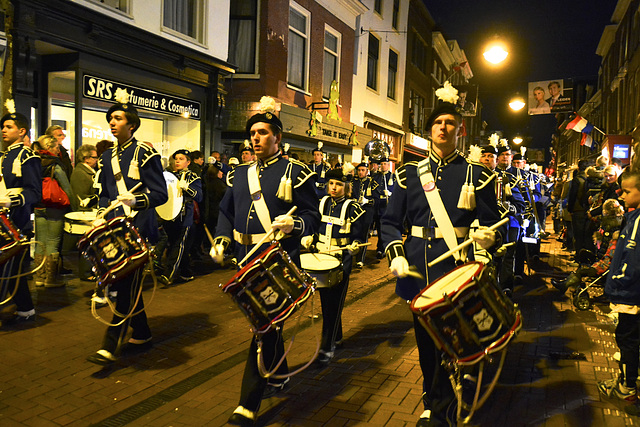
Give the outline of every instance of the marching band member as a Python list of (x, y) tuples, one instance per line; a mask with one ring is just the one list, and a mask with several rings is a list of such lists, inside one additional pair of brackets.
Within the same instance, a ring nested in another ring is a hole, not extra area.
[[(326, 365), (332, 360), (337, 345), (342, 343), (342, 325), (341, 316), (349, 282), (353, 259), (363, 241), (364, 211), (360, 205), (354, 200), (349, 198), (351, 194), (351, 175), (347, 174), (341, 169), (334, 169), (326, 173), (328, 195), (323, 197), (320, 201), (319, 210), (322, 215), (320, 227), (317, 237), (316, 247), (320, 252), (331, 251), (341, 247), (344, 249), (339, 253), (342, 262), (343, 278), (339, 283), (329, 287), (318, 287), (321, 299), (323, 321), (321, 345), (317, 361), (320, 365)], [(304, 236), (301, 241), (302, 246), (308, 249), (314, 241), (314, 236)]]
[[(536, 210), (536, 203), (541, 198), (540, 185), (536, 180), (533, 174), (526, 169), (526, 159), (523, 154), (527, 149), (521, 146), (521, 153), (513, 155), (513, 164), (511, 172), (515, 175), (518, 180), (520, 190), (525, 202), (525, 208), (522, 235), (516, 245), (515, 264), (514, 268), (516, 276), (524, 277), (524, 262), (527, 257), (527, 249), (526, 244), (522, 237), (527, 237), (538, 236), (536, 230), (539, 226), (538, 222), (539, 220)], [(536, 258), (539, 251), (539, 239), (537, 244), (530, 245), (533, 249), (533, 254)]]
[[(266, 234), (276, 229), (285, 234), (280, 244), (296, 265), (300, 266), (300, 241), (302, 236), (312, 234), (317, 230), (320, 219), (318, 208), (318, 199), (315, 195), (314, 175), (305, 164), (295, 160), (284, 160), (279, 149), (282, 137), (282, 123), (275, 114), (275, 100), (264, 96), (261, 100), (261, 112), (252, 116), (247, 122), (246, 129), (250, 135), (258, 160), (249, 164), (241, 164), (228, 174), (227, 183), (229, 187), (220, 204), (220, 212), (213, 246), (210, 254), (216, 262), (223, 263), (224, 251), (233, 238), (236, 242), (235, 251), (238, 260), (242, 260)], [(286, 381), (262, 378), (258, 366), (258, 346), (260, 341), (265, 368), (271, 369), (282, 359), (284, 352), (282, 328), (274, 328), (252, 339), (243, 377), (239, 405), (227, 422), (236, 425), (252, 425), (257, 417), (261, 399), (284, 389)], [(277, 370), (276, 374), (288, 374), (286, 359)], [(270, 245), (268, 240), (255, 253), (254, 258)], [(298, 208), (292, 215), (287, 214), (294, 205)]]
[[(117, 103), (110, 107), (106, 115), (112, 134), (117, 140), (117, 145), (105, 151), (101, 157), (99, 181), (100, 185), (98, 219), (94, 223), (95, 227), (102, 224), (106, 221), (100, 217), (100, 213), (116, 200), (122, 204), (108, 213), (109, 218), (135, 213), (133, 224), (138, 230), (141, 236), (153, 244), (157, 241), (158, 231), (155, 208), (168, 200), (167, 189), (159, 153), (151, 146), (143, 142), (137, 141), (133, 135), (140, 125), (140, 119), (136, 108), (128, 102), (129, 95), (123, 89), (117, 89), (116, 94)], [(126, 320), (114, 313), (111, 324), (106, 331), (101, 349), (86, 359), (90, 362), (101, 365), (107, 365), (116, 361), (123, 340), (127, 332), (129, 322), (133, 332), (128, 344), (136, 346), (149, 343), (152, 336), (147, 321), (141, 290), (141, 269), (110, 286), (112, 291), (117, 291), (115, 308), (118, 313), (123, 314), (132, 312), (137, 313)], [(134, 195), (128, 190), (142, 182), (141, 186)], [(138, 301), (132, 311), (131, 306), (139, 294)]]
[(241, 163), (243, 164), (247, 164), (253, 162), (254, 153), (255, 154), (250, 142), (251, 141), (245, 140), (242, 147), (240, 151)]
[[(374, 203), (373, 192), (377, 187), (378, 184), (368, 175), (369, 169), (365, 160), (356, 167), (356, 178), (353, 182), (353, 192), (352, 196), (360, 205), (364, 211), (362, 220), (364, 223), (363, 230), (363, 234), (359, 239), (365, 244), (368, 240), (368, 235), (374, 216)], [(363, 268), (366, 256), (366, 246), (362, 246), (361, 251), (357, 255), (356, 268)]]
[[(388, 157), (378, 158), (380, 166), (379, 172), (373, 175), (372, 179), (376, 182), (377, 186), (371, 191), (374, 197), (376, 214), (377, 215), (373, 217), (376, 222), (376, 228), (379, 232), (381, 228), (380, 222), (387, 209), (389, 199), (393, 193), (396, 182), (396, 177), (390, 170), (390, 163)], [(378, 239), (376, 257), (379, 259), (383, 258), (384, 254), (384, 246), (379, 234)]]
[(316, 174), (315, 179), (316, 192), (318, 200), (327, 194), (325, 187), (326, 185), (326, 174), (331, 168), (329, 164), (324, 161), (324, 153), (322, 149), (323, 143), (319, 141), (317, 147), (312, 150), (313, 160), (308, 167)]
[[(23, 115), (15, 112), (15, 105), (13, 100), (7, 100), (6, 105), (8, 113), (0, 119), (0, 127), (2, 127), (3, 151), (1, 159), (1, 179), (0, 188), (4, 190), (0, 196), (0, 207), (9, 209), (9, 217), (22, 235), (30, 239), (33, 235), (33, 227), (30, 218), (34, 207), (42, 198), (41, 159), (28, 147), (24, 147), (23, 140), (30, 130), (29, 120)], [(3, 325), (35, 320), (35, 311), (28, 285), (26, 275), (19, 278), (3, 281), (4, 289), (11, 293), (18, 286), (12, 301), (16, 304), (16, 311), (11, 318), (2, 321)], [(27, 254), (18, 254), (12, 259), (6, 262), (2, 269), (2, 277), (16, 276), (20, 271), (25, 272), (29, 267), (29, 260)]]
[[(396, 293), (402, 298), (409, 301), (419, 294), (424, 287), (455, 267), (457, 261), (464, 261), (468, 255), (459, 252), (429, 268), (428, 263), (457, 245), (468, 235), (483, 249), (498, 248), (502, 233), (485, 228), (500, 221), (500, 216), (491, 172), (479, 164), (469, 161), (456, 150), (462, 122), (461, 113), (456, 109), (457, 91), (446, 81), (445, 87), (437, 90), (436, 94), (442, 102), (434, 109), (427, 122), (432, 138), (431, 151), (428, 158), (418, 162), (409, 162), (396, 170), (397, 184), (382, 221), (382, 237), (391, 271), (397, 278)], [(416, 426), (435, 426), (448, 425), (448, 412), (452, 410), (455, 396), (446, 370), (441, 362), (441, 354), (426, 330), (419, 322), (418, 316), (414, 314), (414, 327), (423, 377), (423, 398), (424, 410)], [(418, 279), (410, 270), (410, 265), (423, 275), (425, 279)], [(410, 232), (403, 245), (403, 233), (406, 221)], [(481, 226), (475, 231), (470, 231), (470, 227), (476, 219)]]
[(510, 154), (510, 150), (508, 146), (496, 147), (498, 141), (492, 141), (495, 143), (482, 147), (482, 154), (479, 161), (496, 174), (498, 192), (497, 193), (498, 201), (505, 214), (509, 217), (508, 229), (506, 233), (505, 243), (513, 243), (506, 246), (504, 254), (499, 261), (498, 280), (503, 291), (509, 296), (513, 290), (515, 249), (520, 227), (519, 217), (520, 219), (525, 205), (514, 175), (504, 169), (498, 168), (498, 155), (500, 155), (503, 162)]
[(180, 149), (173, 153), (174, 165), (173, 173), (178, 179), (178, 187), (183, 195), (182, 209), (175, 219), (168, 221), (164, 221), (162, 225), (167, 237), (167, 256), (162, 273), (158, 278), (159, 282), (166, 286), (170, 286), (174, 281), (177, 273), (183, 281), (192, 280), (189, 264), (189, 253), (185, 254), (187, 237), (194, 220), (194, 202), (201, 203), (203, 199), (202, 181), (198, 175), (189, 169), (190, 159), (190, 151), (185, 149)]

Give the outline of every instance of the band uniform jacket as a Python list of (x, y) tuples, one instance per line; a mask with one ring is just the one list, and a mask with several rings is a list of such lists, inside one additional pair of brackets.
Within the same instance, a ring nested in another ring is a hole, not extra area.
[(384, 206), (393, 192), (396, 184), (396, 176), (390, 171), (385, 172), (379, 172), (374, 175), (372, 179), (376, 182), (377, 186), (376, 188), (372, 190), (372, 193), (377, 202), (383, 201), (382, 205)]
[[(427, 269), (428, 263), (449, 250), (444, 238), (437, 238), (435, 230), (438, 226), (426, 197), (418, 173), (418, 167), (421, 163), (409, 162), (396, 170), (397, 184), (381, 222), (382, 238), (389, 261), (398, 256), (406, 256), (410, 266), (414, 264), (426, 279), (422, 280), (409, 276), (397, 280), (396, 293), (405, 300), (412, 300), (428, 284), (456, 267), (454, 257), (450, 257)], [(456, 150), (445, 158), (441, 158), (435, 153), (431, 152), (430, 157), (420, 162), (429, 162), (435, 186), (453, 226), (467, 228), (477, 219), (480, 226), (490, 226), (499, 221), (501, 217), (496, 199), (495, 188), (494, 178), (489, 170), (479, 163), (469, 161)], [(476, 208), (470, 211), (457, 208), (462, 187), (466, 181), (469, 168), (472, 181), (475, 187)], [(421, 237), (412, 236), (412, 226), (424, 227), (425, 234)], [(496, 230), (496, 243), (493, 247), (498, 247), (505, 233), (503, 227)], [(409, 228), (408, 235), (403, 245), (402, 238), (405, 220)], [(457, 239), (458, 243), (464, 242), (466, 235)], [(469, 250), (468, 257), (473, 259), (473, 251)]]
[[(278, 216), (286, 213), (294, 206), (298, 207), (293, 214), (294, 222), (293, 231), (280, 240), (281, 245), (296, 265), (300, 266), (300, 240), (302, 236), (314, 234), (318, 229), (320, 217), (315, 189), (314, 173), (302, 162), (292, 159), (284, 159), (279, 152), (265, 161), (257, 160), (261, 193), (252, 197), (263, 197), (269, 212), (271, 222)], [(248, 173), (254, 162), (237, 166), (227, 176), (228, 189), (220, 203), (220, 209), (216, 231), (215, 243), (227, 246), (235, 240), (235, 251), (238, 262), (243, 259), (246, 255), (267, 231), (259, 220), (249, 188)], [(283, 177), (290, 177), (292, 201), (288, 202), (277, 197), (278, 190)], [(268, 241), (252, 254), (253, 259), (267, 248), (270, 242)]]
[(326, 181), (325, 174), (332, 168), (324, 162), (319, 165), (312, 161), (308, 168), (315, 173), (314, 177), (315, 181), (315, 189), (318, 199), (322, 198), (323, 196), (327, 194), (326, 189)]
[(19, 189), (9, 196), (11, 200), (11, 204), (9, 217), (15, 225), (24, 235), (28, 236), (32, 233), (33, 229), (31, 218), (34, 206), (42, 200), (42, 188), (41, 161), (39, 156), (30, 148), (21, 143), (16, 143), (8, 147), (7, 151), (2, 154), (1, 164), (2, 172), (2, 179), (7, 189)]
[[(128, 191), (139, 182), (143, 185), (134, 191), (136, 203), (132, 209), (137, 212), (133, 219), (133, 223), (143, 237), (149, 240), (152, 244), (156, 243), (158, 235), (158, 226), (155, 209), (154, 208), (163, 204), (168, 200), (167, 186), (163, 174), (163, 170), (159, 153), (149, 145), (132, 138), (121, 146), (117, 144), (103, 153), (100, 160), (101, 173), (99, 177), (100, 191), (99, 210), (108, 207), (112, 200), (116, 200), (118, 194), (116, 179), (124, 179)], [(114, 176), (111, 160), (115, 149), (121, 171), (118, 176)], [(135, 159), (138, 163), (139, 179), (129, 177), (132, 163)], [(109, 212), (108, 217), (111, 218), (124, 215), (124, 210), (121, 206)]]
[(191, 170), (187, 169), (185, 170), (172, 172), (179, 180), (183, 179), (183, 174), (186, 182), (188, 183), (189, 187), (183, 191), (183, 207), (180, 213), (173, 221), (176, 222), (181, 222), (181, 227), (189, 227), (193, 225), (194, 217), (194, 202), (201, 203), (203, 199), (202, 179), (194, 172)]
[[(525, 201), (520, 190), (520, 186), (516, 177), (512, 173), (502, 169), (496, 168), (495, 172), (502, 180), (502, 193), (501, 198), (504, 200), (500, 200), (501, 204), (505, 201), (509, 204), (502, 207), (508, 211), (509, 221), (509, 228), (520, 228), (520, 221), (525, 209)], [(507, 184), (510, 186), (511, 195), (509, 196), (505, 194), (505, 189)]]
[(627, 305), (640, 306), (640, 249), (637, 244), (640, 222), (640, 209), (636, 209), (625, 214), (625, 225), (620, 233), (609, 269), (604, 292), (606, 296), (612, 304), (623, 304)]
[[(318, 234), (319, 240), (325, 247), (332, 246), (330, 248), (343, 247), (355, 241), (362, 243), (362, 237), (364, 234), (364, 210), (355, 200), (342, 197), (335, 199), (329, 196), (325, 196), (320, 203), (322, 211), (320, 228)], [(327, 244), (328, 234), (330, 231), (331, 244)], [(344, 219), (342, 213), (343, 209), (345, 210), (344, 215)], [(332, 227), (329, 231), (327, 227)]]
[(70, 183), (73, 191), (73, 195), (69, 197), (75, 198), (78, 202), (85, 199), (89, 199), (88, 203), (84, 207), (80, 206), (79, 211), (87, 211), (92, 209), (92, 207), (97, 205), (98, 201), (98, 196), (93, 185), (96, 171), (90, 167), (85, 163), (79, 163), (74, 169), (71, 175)]
[(363, 219), (365, 223), (363, 231), (362, 242), (366, 242), (368, 239), (368, 229), (374, 218), (374, 191), (378, 185), (370, 176), (366, 176), (365, 178), (361, 179), (357, 177), (354, 179), (353, 184), (352, 197), (358, 202), (365, 212), (363, 216)]

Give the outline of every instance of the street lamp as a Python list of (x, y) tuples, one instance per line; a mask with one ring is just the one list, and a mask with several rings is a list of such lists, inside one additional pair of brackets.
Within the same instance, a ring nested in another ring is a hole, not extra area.
[(523, 142), (523, 138), (519, 136), (515, 136), (517, 137), (514, 137), (512, 141), (513, 141), (514, 144), (518, 145), (522, 143)]
[(489, 62), (493, 64), (498, 64), (504, 61), (507, 57), (508, 53), (502, 44), (493, 44), (488, 46), (488, 47), (483, 54), (484, 58)]
[(524, 101), (521, 97), (517, 96), (519, 97), (515, 97), (509, 102), (509, 106), (512, 110), (516, 111), (520, 111), (526, 105)]

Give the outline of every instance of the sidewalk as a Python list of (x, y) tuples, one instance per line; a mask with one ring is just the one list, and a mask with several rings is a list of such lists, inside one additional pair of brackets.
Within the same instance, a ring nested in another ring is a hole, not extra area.
[[(112, 369), (102, 370), (84, 359), (99, 348), (106, 327), (92, 317), (87, 303), (93, 284), (74, 280), (63, 289), (32, 289), (38, 312), (37, 322), (24, 328), (0, 328), (0, 375), (0, 418), (2, 426), (180, 426), (223, 425), (237, 404), (243, 369), (251, 335), (247, 321), (229, 297), (217, 287), (231, 278), (235, 271), (215, 269), (209, 261), (196, 264), (198, 277), (193, 281), (163, 289), (144, 291), (155, 346), (150, 351), (136, 355), (126, 351)], [(637, 425), (640, 420), (625, 415), (621, 404), (599, 397), (596, 381), (611, 378), (618, 369), (611, 356), (616, 350), (613, 334), (614, 326), (608, 315), (608, 303), (596, 300), (591, 310), (581, 311), (549, 284), (549, 278), (567, 274), (566, 256), (553, 236), (543, 242), (541, 260), (533, 265), (532, 273), (513, 294), (523, 313), (524, 327), (509, 347), (504, 369), (493, 394), (472, 420), (474, 424), (485, 426), (596, 426)], [(394, 295), (394, 282), (387, 269), (387, 260), (374, 260), (374, 251), (369, 251), (371, 264), (352, 274), (343, 319), (345, 345), (326, 369), (310, 368), (292, 378), (289, 387), (280, 395), (263, 401), (258, 425), (320, 426), (363, 425), (414, 426), (421, 411), (421, 376), (408, 305)], [(318, 295), (304, 305), (288, 362), (292, 368), (302, 365), (314, 355), (322, 319), (311, 325), (310, 309), (319, 314), (320, 306)], [(285, 334), (289, 336), (297, 329), (295, 319), (287, 321)], [(110, 320), (108, 307), (98, 311)]]

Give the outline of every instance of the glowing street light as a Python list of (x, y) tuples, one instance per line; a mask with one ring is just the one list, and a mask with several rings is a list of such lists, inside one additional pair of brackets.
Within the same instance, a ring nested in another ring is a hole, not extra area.
[(514, 137), (512, 141), (513, 141), (514, 144), (518, 145), (522, 143), (523, 142), (523, 138), (519, 136), (515, 136), (517, 137)]
[(520, 111), (526, 105), (523, 99), (519, 97), (515, 97), (517, 98), (513, 98), (509, 103), (509, 107), (513, 110), (516, 111)]
[(484, 58), (489, 62), (493, 64), (498, 64), (504, 61), (508, 57), (508, 53), (503, 46), (498, 44), (494, 44), (489, 47), (483, 54)]

